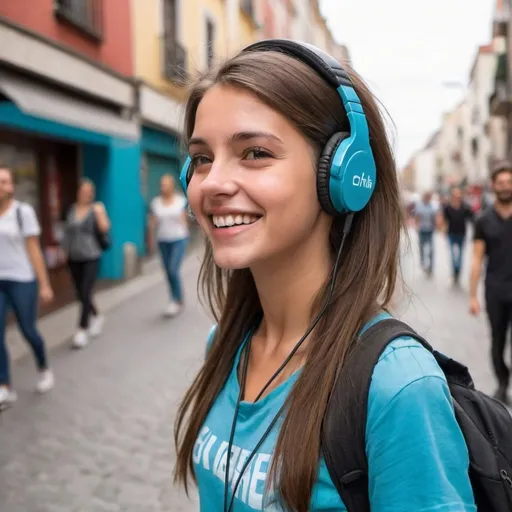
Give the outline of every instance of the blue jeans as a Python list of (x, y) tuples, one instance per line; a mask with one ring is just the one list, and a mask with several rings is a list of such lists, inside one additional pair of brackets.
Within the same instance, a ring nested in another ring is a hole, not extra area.
[(455, 234), (451, 233), (453, 234), (448, 234), (448, 236), (450, 247), (452, 263), (453, 272), (458, 275), (460, 272), (462, 264), (462, 258), (464, 247), (464, 242), (465, 236), (462, 234)]
[[(431, 272), (433, 270), (434, 256), (434, 248), (433, 231), (419, 231), (420, 260), (422, 268)], [(428, 252), (428, 261), (427, 258), (427, 250)]]
[(182, 284), (180, 274), (180, 269), (185, 253), (188, 241), (188, 238), (170, 242), (160, 241), (159, 246), (162, 262), (168, 281), (170, 295), (173, 300), (180, 304), (183, 302), (183, 297)]
[(35, 357), (38, 369), (43, 370), (47, 369), (47, 362), (44, 342), (36, 327), (38, 300), (38, 287), (36, 281), (27, 282), (23, 282), (4, 280), (0, 280), (0, 385), (10, 385), (9, 361), (5, 338), (8, 308), (11, 307), (16, 317), (20, 329), (23, 335), (29, 344)]

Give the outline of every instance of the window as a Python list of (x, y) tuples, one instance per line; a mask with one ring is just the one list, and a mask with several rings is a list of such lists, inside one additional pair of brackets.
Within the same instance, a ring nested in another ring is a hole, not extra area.
[(474, 157), (477, 157), (479, 149), (478, 139), (477, 138), (473, 138), (471, 142), (471, 145), (472, 153)]
[(212, 20), (208, 19), (206, 25), (206, 40), (207, 62), (207, 66), (209, 70), (213, 66), (214, 53), (215, 28)]
[[(252, 19), (254, 19), (255, 15), (254, 5), (253, 0), (241, 0), (241, 2), (240, 6), (243, 12)], [(286, 4), (290, 4), (289, 0)]]
[(185, 49), (177, 40), (177, 11), (176, 0), (164, 0), (163, 8), (164, 44), (164, 76), (168, 79), (178, 83), (184, 82), (187, 77), (187, 53)]
[(164, 0), (163, 7), (163, 14), (164, 36), (167, 39), (174, 41), (176, 41), (177, 23), (176, 17), (177, 12), (176, 5), (176, 0)]
[(97, 39), (101, 39), (103, 34), (103, 25), (102, 0), (55, 0), (55, 15), (60, 19), (80, 29), (85, 33)]
[(478, 125), (480, 122), (480, 112), (477, 106), (476, 105), (473, 109), (472, 114), (472, 124), (474, 125)]

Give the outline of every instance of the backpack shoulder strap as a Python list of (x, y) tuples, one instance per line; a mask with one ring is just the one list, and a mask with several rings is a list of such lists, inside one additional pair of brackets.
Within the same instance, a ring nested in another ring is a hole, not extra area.
[(21, 234), (24, 235), (23, 228), (23, 217), (21, 209), (22, 207), (22, 203), (19, 203), (16, 207), (16, 216), (18, 228)]
[(366, 431), (368, 396), (373, 370), (381, 355), (389, 343), (398, 337), (405, 336), (413, 337), (431, 351), (430, 345), (406, 324), (391, 318), (380, 321), (369, 328), (363, 333), (347, 356), (346, 362), (336, 380), (327, 408), (323, 424), (322, 439), (322, 451), (331, 478), (349, 512), (370, 512), (368, 489), (368, 462), (366, 458)]

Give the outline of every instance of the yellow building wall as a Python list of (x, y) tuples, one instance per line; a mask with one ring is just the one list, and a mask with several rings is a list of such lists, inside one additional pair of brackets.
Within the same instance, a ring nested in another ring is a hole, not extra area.
[[(257, 25), (239, 7), (234, 19), (237, 24), (237, 41), (229, 41), (227, 4), (226, 0), (180, 0), (178, 12), (180, 16), (179, 41), (186, 49), (189, 78), (193, 78), (197, 73), (205, 70), (207, 65), (206, 32), (207, 19), (213, 19), (215, 28), (214, 62), (225, 58), (257, 39)], [(134, 39), (134, 55), (136, 75), (150, 85), (178, 99), (183, 99), (187, 88), (174, 84), (163, 76), (162, 68), (163, 56), (163, 37), (161, 23), (162, 0), (132, 0), (132, 20)]]
[(237, 42), (238, 50), (257, 40), (259, 35), (259, 33), (254, 21), (252, 20), (245, 14), (239, 8), (239, 41)]
[[(131, 0), (132, 4), (132, 24), (134, 39), (134, 50), (135, 70), (136, 76), (150, 85), (175, 98), (182, 99), (185, 93), (185, 87), (176, 85), (164, 77), (162, 68), (163, 58), (163, 36), (160, 25), (161, 21), (159, 10), (162, 5), (160, 0)], [(185, 0), (184, 4), (189, 3), (191, 0)]]
[(227, 52), (227, 16), (225, 10), (225, 4), (224, 0), (182, 0), (183, 12), (183, 23), (182, 32), (184, 45), (188, 52), (189, 70), (193, 76), (196, 72), (205, 71), (207, 62), (206, 35), (206, 27), (207, 19), (210, 18), (214, 21), (215, 29), (214, 52), (214, 60), (225, 56)]

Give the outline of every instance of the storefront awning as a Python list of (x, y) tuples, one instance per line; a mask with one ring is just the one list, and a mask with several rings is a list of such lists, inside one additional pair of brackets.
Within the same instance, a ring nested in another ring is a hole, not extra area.
[(138, 123), (124, 119), (113, 110), (107, 108), (56, 89), (2, 69), (0, 73), (0, 92), (10, 99), (18, 108), (26, 114), (53, 121), (90, 131), (110, 136), (133, 140), (139, 139), (140, 129)]

